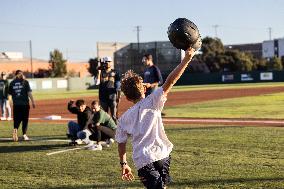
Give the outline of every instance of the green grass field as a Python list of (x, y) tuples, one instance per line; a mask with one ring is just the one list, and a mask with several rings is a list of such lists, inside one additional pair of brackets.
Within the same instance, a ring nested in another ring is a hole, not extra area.
[[(172, 153), (171, 176), (173, 177), (173, 182), (168, 188), (254, 188), (284, 188), (284, 127), (240, 127), (192, 125), (166, 125), (166, 133), (174, 145), (174, 149)], [(30, 123), (29, 135), (33, 140), (26, 142), (19, 142), (15, 143), (4, 138), (11, 138), (12, 128), (12, 122), (0, 122), (0, 189), (23, 188), (79, 189), (100, 188), (143, 188), (137, 176), (135, 181), (127, 183), (120, 180), (120, 167), (116, 144), (102, 151), (76, 150), (48, 156), (45, 154), (70, 148), (65, 141), (51, 141), (55, 139), (66, 139), (66, 124), (60, 124)], [(284, 100), (283, 93), (277, 94), (221, 100), (167, 108), (165, 109), (166, 115), (176, 116), (183, 112), (182, 117), (240, 117), (245, 115), (251, 118), (284, 118), (283, 109)], [(36, 99), (72, 98), (77, 97), (92, 96), (97, 94), (96, 90), (89, 91), (57, 92), (42, 93), (38, 92), (33, 93)], [(264, 84), (248, 84), (244, 85), (238, 85), (175, 87), (174, 91), (199, 90), (239, 87), (263, 86)], [(131, 148), (128, 144), (128, 161), (132, 165)], [(269, 86), (280, 85), (276, 83)]]
[(228, 99), (216, 100), (206, 102), (186, 104), (182, 105), (167, 107), (164, 108), (164, 113), (173, 117), (183, 117), (206, 118), (261, 118), (280, 119), (284, 119), (284, 93), (275, 93), (273, 94), (269, 94), (250, 97), (232, 98)]
[[(172, 90), (172, 92), (192, 91), (199, 90), (213, 90), (231, 89), (235, 88), (240, 89), (252, 88), (267, 87), (275, 87), (284, 86), (284, 82), (277, 82), (275, 83), (254, 83), (236, 84), (232, 84), (212, 85), (202, 85), (182, 86), (174, 86)], [(67, 91), (34, 91), (33, 94), (36, 100), (57, 99), (62, 99), (69, 98), (67, 99), (74, 98), (83, 97), (96, 96), (98, 95), (98, 91), (99, 90), (96, 89), (92, 90), (87, 90)]]
[[(174, 145), (172, 156), (171, 174), (174, 182), (168, 188), (284, 188), (284, 129), (275, 127), (208, 127), (188, 126), (166, 125), (166, 131), (170, 139)], [(29, 132), (31, 137), (35, 141), (21, 142), (16, 143), (9, 141), (0, 141), (0, 188), (67, 188), (84, 188), (143, 188), (136, 175), (136, 181), (127, 183), (120, 180), (120, 168), (116, 145), (110, 148), (106, 148), (102, 151), (79, 150), (66, 152), (49, 156), (45, 155), (48, 153), (70, 148), (65, 142), (59, 142), (47, 141), (53, 139), (65, 139), (66, 126), (61, 124), (36, 124), (34, 123), (30, 125)], [(5, 125), (1, 123), (0, 128), (1, 138), (11, 137), (11, 123)], [(128, 154), (128, 160), (132, 166), (131, 153)], [(127, 149), (131, 152), (130, 144)]]

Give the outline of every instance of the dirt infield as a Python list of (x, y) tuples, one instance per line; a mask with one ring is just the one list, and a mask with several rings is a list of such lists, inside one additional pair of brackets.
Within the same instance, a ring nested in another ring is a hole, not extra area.
[[(165, 106), (172, 106), (197, 102), (202, 102), (206, 101), (223, 99), (250, 96), (254, 96), (273, 93), (284, 92), (284, 87), (278, 87), (264, 87), (240, 89), (225, 89), (211, 90), (193, 91), (181, 92), (169, 93), (167, 102), (166, 102)], [(68, 112), (67, 108), (67, 104), (70, 99), (60, 99), (56, 100), (46, 100), (36, 101), (36, 109), (31, 109), (30, 117), (39, 118), (43, 118), (52, 115), (58, 115), (64, 118), (70, 118), (75, 119), (76, 117)], [(131, 103), (124, 98), (123, 97), (119, 106), (119, 116), (130, 107)], [(88, 104), (96, 98), (94, 97), (86, 97), (85, 99)]]

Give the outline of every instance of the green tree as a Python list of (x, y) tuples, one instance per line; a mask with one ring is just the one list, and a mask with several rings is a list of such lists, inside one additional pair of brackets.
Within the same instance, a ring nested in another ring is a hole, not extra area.
[(66, 63), (66, 61), (63, 57), (62, 53), (57, 49), (56, 49), (52, 52), (50, 52), (50, 58), (49, 62), (51, 77), (62, 77), (66, 76), (67, 72)]
[(284, 56), (281, 56), (281, 59), (282, 67), (284, 67)]
[(202, 41), (202, 45), (201, 50), (202, 54), (199, 56), (197, 56), (197, 59), (200, 61), (205, 63), (208, 67), (211, 72), (217, 72), (221, 71), (221, 68), (219, 62), (221, 57), (224, 53), (224, 47), (220, 39), (216, 38), (205, 37)]
[(281, 59), (275, 56), (273, 58), (272, 57), (268, 63), (268, 69), (271, 70), (275, 70), (279, 71), (283, 69), (283, 66), (281, 62)]
[(254, 70), (265, 71), (267, 70), (267, 66), (268, 62), (265, 58), (262, 58), (258, 59), (254, 59), (254, 67), (253, 65), (254, 69), (253, 67)]

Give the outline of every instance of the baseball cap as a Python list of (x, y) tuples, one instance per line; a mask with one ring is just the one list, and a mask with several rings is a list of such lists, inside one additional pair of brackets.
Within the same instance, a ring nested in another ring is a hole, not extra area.
[(15, 73), (15, 75), (17, 75), (23, 72), (21, 70), (17, 70)]
[(104, 57), (103, 60), (105, 62), (112, 62), (112, 58), (110, 57)]

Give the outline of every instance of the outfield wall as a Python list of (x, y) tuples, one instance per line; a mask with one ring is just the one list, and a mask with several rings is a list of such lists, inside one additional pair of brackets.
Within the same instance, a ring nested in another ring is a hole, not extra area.
[[(231, 73), (216, 73), (202, 74), (184, 73), (176, 85), (188, 85), (209, 84), (217, 84), (240, 83), (248, 83), (271, 82), (284, 82), (284, 71), (266, 71), (264, 72), (253, 72)], [(50, 91), (61, 90), (66, 91), (91, 89), (95, 89), (98, 87), (94, 85), (94, 81), (93, 77), (85, 77), (81, 78), (77, 77), (71, 77), (69, 78), (48, 78), (32, 79), (28, 79), (31, 86), (32, 90), (37, 91)], [(166, 74), (163, 75), (164, 81), (167, 76)]]
[[(268, 71), (258, 72), (254, 71), (256, 72), (241, 72), (231, 73), (227, 72), (221, 73), (197, 74), (189, 73), (184, 73), (180, 79), (178, 80), (177, 85), (187, 85), (208, 84), (218, 84), (239, 83), (249, 83), (270, 82), (284, 82), (284, 71)], [(166, 74), (162, 77), (166, 78)]]
[(71, 77), (69, 78), (46, 78), (30, 79), (26, 79), (28, 80), (33, 91), (57, 91), (59, 90), (66, 91), (92, 89), (94, 89), (98, 87), (94, 85), (94, 78), (92, 77), (85, 77), (81, 78), (77, 77)]

